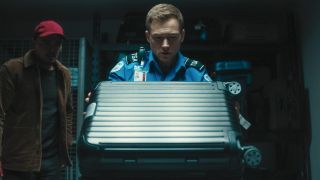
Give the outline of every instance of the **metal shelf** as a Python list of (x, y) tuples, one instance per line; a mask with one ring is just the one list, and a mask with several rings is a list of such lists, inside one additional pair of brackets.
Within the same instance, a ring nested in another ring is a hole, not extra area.
[[(280, 52), (285, 48), (286, 48), (285, 44), (258, 44), (244, 45), (240, 44), (234, 45), (219, 45), (191, 44), (182, 44), (181, 49), (181, 51), (196, 52), (212, 52), (225, 54), (226, 53), (239, 53), (243, 54), (244, 53), (255, 54), (259, 53), (260, 54), (272, 54)], [(105, 51), (138, 51), (139, 47), (143, 46), (147, 48), (149, 48), (149, 44), (139, 43), (133, 43), (129, 44), (123, 43), (107, 43), (109, 44), (104, 44), (100, 45), (100, 50)]]

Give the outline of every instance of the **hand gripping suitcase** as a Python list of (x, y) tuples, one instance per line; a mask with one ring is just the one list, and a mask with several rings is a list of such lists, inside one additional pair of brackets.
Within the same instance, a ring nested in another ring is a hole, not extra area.
[(243, 158), (245, 148), (240, 146), (241, 134), (239, 128), (238, 120), (231, 97), (222, 82), (110, 82), (106, 81), (100, 83), (95, 89), (89, 105), (87, 111), (78, 142), (78, 155), (80, 171), (83, 179), (193, 179), (240, 179), (244, 161), (252, 165), (258, 164), (262, 157), (254, 147), (246, 151), (248, 159)]

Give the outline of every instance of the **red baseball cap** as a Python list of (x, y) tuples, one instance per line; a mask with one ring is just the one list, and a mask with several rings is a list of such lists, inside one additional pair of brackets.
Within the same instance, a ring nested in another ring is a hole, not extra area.
[(52, 20), (46, 20), (41, 22), (35, 27), (34, 32), (34, 38), (41, 37), (45, 37), (50, 35), (55, 34), (62, 36), (65, 39), (64, 31), (62, 27), (56, 22)]

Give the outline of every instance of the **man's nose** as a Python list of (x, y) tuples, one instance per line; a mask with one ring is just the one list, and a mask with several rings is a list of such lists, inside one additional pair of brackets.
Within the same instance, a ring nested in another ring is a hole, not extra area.
[(169, 43), (168, 39), (166, 38), (164, 38), (162, 44), (163, 49), (164, 48), (168, 48), (170, 46)]

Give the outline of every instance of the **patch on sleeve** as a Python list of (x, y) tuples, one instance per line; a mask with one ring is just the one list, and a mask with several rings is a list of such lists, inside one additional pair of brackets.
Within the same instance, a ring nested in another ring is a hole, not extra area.
[(192, 67), (198, 70), (198, 71), (202, 71), (204, 69), (204, 65), (198, 61), (187, 58), (185, 61), (185, 64), (187, 68), (190, 67)]
[(121, 61), (117, 63), (110, 72), (113, 73), (119, 71), (124, 65), (124, 63), (125, 62)]
[(213, 81), (212, 80), (208, 74), (207, 73), (204, 75), (204, 79), (209, 82)]

